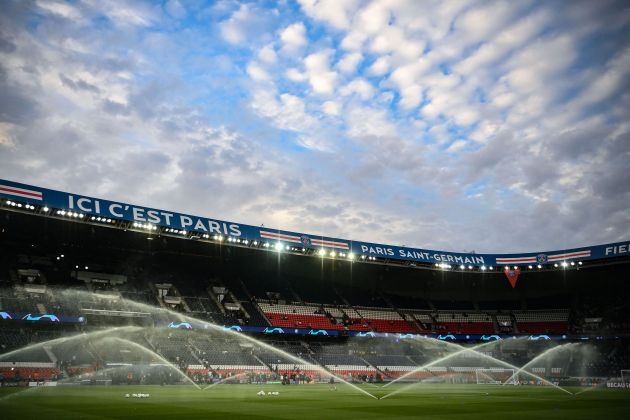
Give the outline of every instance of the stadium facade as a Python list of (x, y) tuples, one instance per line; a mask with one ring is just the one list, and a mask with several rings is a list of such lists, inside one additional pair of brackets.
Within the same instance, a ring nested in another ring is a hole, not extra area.
[(579, 248), (514, 254), (471, 254), (402, 247), (308, 234), (254, 226), (123, 203), (53, 190), (0, 179), (0, 196), (10, 203), (14, 200), (34, 206), (33, 211), (43, 216), (77, 218), (85, 222), (103, 222), (127, 229), (140, 228), (153, 230), (160, 229), (161, 234), (176, 233), (192, 239), (222, 240), (226, 239), (238, 244), (245, 244), (251, 247), (263, 247), (267, 244), (276, 247), (297, 248), (333, 256), (397, 262), (433, 264), (449, 264), (454, 268), (460, 265), (471, 266), (478, 268), (522, 264), (544, 265), (575, 261), (588, 261), (630, 256), (630, 241)]

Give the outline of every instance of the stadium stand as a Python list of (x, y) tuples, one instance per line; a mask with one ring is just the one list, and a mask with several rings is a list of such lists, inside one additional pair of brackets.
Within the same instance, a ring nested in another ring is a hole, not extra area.
[(435, 317), (438, 324), (438, 331), (441, 332), (463, 334), (491, 334), (495, 333), (494, 324), (490, 315), (481, 313), (472, 313), (442, 312), (438, 312)]
[(568, 317), (569, 315), (567, 310), (547, 311), (529, 311), (525, 312), (519, 311), (512, 312), (517, 322), (517, 330), (522, 333), (543, 334), (562, 334), (567, 333), (569, 328), (568, 321)]
[[(0, 345), (2, 353), (52, 339), (87, 333), (105, 326), (141, 325), (163, 329), (181, 313), (225, 327), (249, 326), (333, 330), (340, 335), (323, 340), (318, 336), (281, 337), (260, 333), (255, 337), (274, 346), (286, 354), (228, 339), (210, 339), (181, 329), (153, 334), (145, 332), (138, 342), (156, 355), (147, 353), (140, 359), (150, 366), (161, 356), (198, 381), (230, 377), (249, 372), (266, 375), (319, 377), (331, 371), (354, 380), (401, 377), (446, 351), (441, 347), (421, 350), (404, 342), (403, 334), (475, 335), (510, 334), (528, 335), (581, 333), (600, 334), (630, 333), (628, 287), (613, 280), (628, 272), (627, 263), (616, 266), (600, 266), (564, 273), (572, 281), (556, 281), (557, 273), (525, 273), (516, 292), (509, 287), (502, 273), (452, 273), (396, 267), (377, 266), (273, 254), (271, 259), (264, 251), (241, 250), (167, 238), (146, 239), (146, 235), (100, 228), (78, 226), (70, 231), (58, 220), (45, 225), (24, 216), (3, 214), (0, 225), (4, 235), (0, 248), (0, 311), (38, 316), (47, 314), (85, 318), (85, 322), (69, 325), (45, 321), (34, 323), (16, 320), (0, 320)], [(63, 342), (22, 352), (17, 364), (0, 366), (0, 374), (7, 379), (23, 378), (42, 379), (88, 376), (109, 363), (129, 363), (133, 348), (102, 349), (94, 339), (79, 344)], [(612, 375), (630, 364), (627, 348), (616, 342), (599, 347), (597, 357), (583, 368), (574, 363), (561, 366), (535, 366), (551, 375), (577, 373)], [(449, 367), (439, 366), (412, 374), (413, 379), (451, 373), (448, 369), (472, 373), (475, 367), (472, 363)], [(505, 347), (493, 354), (520, 365), (528, 360), (528, 353)], [(346, 336), (356, 332), (391, 334), (387, 340), (367, 334), (352, 341)], [(476, 280), (483, 275), (483, 289), (470, 296), (471, 279)], [(137, 315), (148, 307), (173, 310), (159, 315)], [(34, 249), (32, 237), (43, 237)], [(369, 340), (371, 351), (359, 340)]]

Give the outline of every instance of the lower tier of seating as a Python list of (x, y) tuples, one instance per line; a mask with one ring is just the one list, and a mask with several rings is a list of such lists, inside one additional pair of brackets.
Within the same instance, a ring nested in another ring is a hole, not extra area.
[(0, 375), (6, 380), (42, 381), (49, 380), (56, 380), (60, 377), (61, 373), (60, 369), (54, 368), (28, 367), (11, 368), (5, 367), (0, 367)]
[(522, 321), (517, 323), (519, 333), (540, 334), (563, 334), (567, 332), (569, 327), (568, 322), (564, 321), (531, 322), (526, 322)]
[(489, 322), (440, 322), (438, 325), (438, 332), (441, 333), (464, 334), (494, 334), (495, 332), (493, 324)]

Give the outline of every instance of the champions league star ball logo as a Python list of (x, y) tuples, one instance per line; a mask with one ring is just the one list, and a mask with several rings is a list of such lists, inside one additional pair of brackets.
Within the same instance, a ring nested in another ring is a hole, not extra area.
[(536, 258), (537, 262), (541, 264), (547, 263), (548, 259), (546, 254), (538, 254)]
[(307, 246), (310, 246), (311, 244), (311, 240), (308, 236), (302, 235), (300, 238), (301, 243)]

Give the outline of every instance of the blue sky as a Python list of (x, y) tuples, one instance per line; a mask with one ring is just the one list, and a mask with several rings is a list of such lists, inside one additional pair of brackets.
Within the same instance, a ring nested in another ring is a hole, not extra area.
[(204, 1), (127, 2), (86, 0), (64, 1), (3, 1), (0, 16), (0, 178), (243, 223), (367, 241), (456, 251), (511, 252), (567, 248), (630, 239), (630, 8), (625, 1), (511, 1), (309, 0), (268, 2)]

